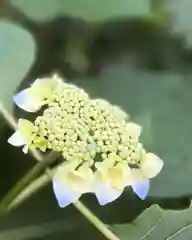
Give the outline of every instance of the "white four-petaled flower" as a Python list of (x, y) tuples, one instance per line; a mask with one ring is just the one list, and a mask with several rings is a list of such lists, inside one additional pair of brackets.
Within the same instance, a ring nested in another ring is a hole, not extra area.
[(51, 98), (53, 92), (58, 86), (58, 85), (62, 83), (62, 80), (56, 75), (52, 78), (48, 78), (38, 79), (28, 88), (23, 90), (15, 95), (13, 99), (16, 105), (20, 107), (22, 109), (29, 112), (34, 112), (38, 111), (41, 107), (49, 102)]
[(23, 119), (19, 119), (18, 124), (18, 126), (16, 132), (8, 139), (8, 143), (12, 145), (17, 147), (18, 146), (24, 146), (23, 148), (23, 152), (26, 153), (28, 152), (28, 149), (32, 139), (32, 134), (34, 125), (30, 121)]
[(86, 165), (78, 167), (78, 169), (76, 169), (79, 163), (78, 161), (71, 161), (73, 162), (68, 162), (59, 167), (58, 168), (54, 176), (53, 181), (53, 189), (59, 205), (60, 207), (64, 207), (76, 201), (80, 198), (82, 194), (93, 191), (93, 185), (94, 175), (92, 170), (87, 166)]
[(150, 185), (150, 179), (153, 178), (158, 175), (158, 173), (162, 170), (163, 166), (163, 161), (153, 153), (145, 153), (144, 151), (143, 156), (143, 158), (141, 162), (140, 167), (139, 169), (132, 169), (132, 184), (131, 184), (134, 191), (141, 199), (145, 199), (148, 193)]

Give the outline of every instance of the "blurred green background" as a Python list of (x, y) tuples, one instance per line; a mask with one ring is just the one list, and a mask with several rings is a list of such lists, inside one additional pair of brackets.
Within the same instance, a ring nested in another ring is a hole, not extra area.
[[(174, 209), (188, 208), (192, 191), (192, 150), (191, 146), (192, 126), (192, 113), (191, 109), (192, 95), (192, 6), (189, 0), (162, 1), (154, 0), (64, 0), (0, 0), (0, 97), (6, 108), (18, 118), (29, 116), (14, 106), (12, 100), (13, 94), (29, 85), (38, 77), (49, 75), (56, 72), (64, 76), (67, 80), (83, 87), (91, 96), (106, 98), (112, 103), (119, 105), (130, 114), (131, 118), (143, 126), (142, 139), (148, 151), (154, 152), (164, 160), (165, 164), (163, 171), (152, 183), (148, 199), (141, 202), (129, 189), (115, 202), (100, 208), (94, 196), (84, 196), (82, 200), (105, 222), (109, 224), (130, 222), (141, 213), (144, 209), (152, 204), (156, 203), (165, 208)], [(31, 198), (11, 214), (0, 219), (0, 240), (19, 239), (78, 239), (104, 239), (71, 205), (65, 209), (59, 209), (53, 195), (51, 185)], [(23, 155), (20, 149), (16, 149), (6, 143), (8, 137), (13, 132), (1, 117), (0, 132), (1, 146), (0, 171), (0, 192), (1, 198), (8, 191), (35, 162), (32, 157)]]

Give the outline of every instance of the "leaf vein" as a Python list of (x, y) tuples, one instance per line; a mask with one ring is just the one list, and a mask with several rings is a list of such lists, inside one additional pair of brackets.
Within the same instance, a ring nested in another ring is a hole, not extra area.
[(192, 227), (192, 223), (191, 223), (187, 225), (181, 229), (175, 232), (174, 234), (164, 240), (169, 240), (181, 233), (186, 230), (190, 227)]
[(141, 240), (145, 239), (159, 224), (165, 217), (167, 214), (167, 213), (166, 211), (158, 221), (156, 221), (156, 223), (141, 237), (140, 240)]

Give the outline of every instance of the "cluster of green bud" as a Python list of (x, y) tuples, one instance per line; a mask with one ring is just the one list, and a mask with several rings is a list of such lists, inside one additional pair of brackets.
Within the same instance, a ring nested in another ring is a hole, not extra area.
[(47, 149), (51, 149), (62, 153), (65, 160), (77, 160), (81, 163), (86, 161), (91, 167), (95, 162), (107, 159), (112, 155), (117, 162), (121, 162), (129, 164), (131, 166), (139, 167), (142, 153), (142, 146), (139, 142), (139, 135), (140, 131), (136, 128), (140, 128), (138, 125), (128, 122), (128, 115), (123, 110), (116, 106), (111, 105), (106, 101), (102, 99), (91, 99), (85, 91), (71, 84), (63, 83), (58, 86), (53, 92), (51, 100), (42, 115), (35, 120), (35, 130), (38, 135), (45, 140)]

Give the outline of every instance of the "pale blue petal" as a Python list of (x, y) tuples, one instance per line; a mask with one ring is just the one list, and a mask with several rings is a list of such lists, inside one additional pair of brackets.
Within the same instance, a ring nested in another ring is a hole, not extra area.
[(146, 198), (149, 190), (150, 185), (150, 181), (148, 178), (146, 181), (138, 183), (133, 184), (132, 186), (133, 190), (138, 196), (139, 197), (143, 200)]
[(17, 106), (22, 109), (29, 112), (35, 112), (40, 109), (40, 105), (34, 98), (33, 100), (29, 94), (29, 89), (24, 89), (26, 90), (23, 90), (15, 95), (13, 98), (14, 101)]
[(68, 187), (62, 184), (55, 180), (53, 180), (53, 189), (57, 200), (60, 207), (63, 208), (76, 201), (80, 198), (81, 194), (76, 192), (71, 191)]
[(29, 150), (29, 145), (27, 143), (23, 148), (22, 150), (24, 154), (27, 154)]
[(13, 99), (15, 103), (18, 107), (23, 108), (23, 105), (28, 101), (29, 95), (29, 89), (24, 89), (26, 90), (23, 90), (15, 95), (13, 98)]
[(25, 137), (20, 135), (18, 131), (17, 131), (8, 139), (8, 143), (12, 145), (17, 147), (18, 146), (22, 146), (26, 144), (26, 142), (27, 142)]
[(111, 187), (109, 183), (105, 184), (107, 183), (98, 183), (95, 187), (95, 192), (94, 192), (100, 205), (105, 205), (115, 200), (122, 194), (123, 190), (122, 191), (118, 190), (115, 189)]

